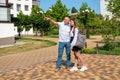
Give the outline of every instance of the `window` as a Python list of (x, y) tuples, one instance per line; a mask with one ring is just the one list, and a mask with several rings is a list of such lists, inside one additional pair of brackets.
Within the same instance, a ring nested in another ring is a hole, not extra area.
[(10, 16), (9, 9), (5, 7), (0, 7), (0, 21), (10, 21)]
[(0, 5), (5, 6), (6, 4), (6, 0), (0, 0)]
[(13, 9), (13, 3), (9, 4), (11, 5), (10, 8), (11, 9)]
[(17, 4), (17, 11), (21, 11), (21, 5), (19, 4)]
[(28, 10), (29, 6), (27, 5), (25, 5), (25, 11), (28, 11), (29, 9)]

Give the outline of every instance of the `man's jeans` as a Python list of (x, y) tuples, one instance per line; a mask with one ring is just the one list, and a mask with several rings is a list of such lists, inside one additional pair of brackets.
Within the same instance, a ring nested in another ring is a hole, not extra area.
[(64, 46), (66, 49), (66, 67), (69, 67), (71, 65), (71, 61), (70, 50), (70, 42), (59, 42), (58, 51), (58, 56), (57, 61), (56, 68), (60, 68), (62, 60), (63, 50), (64, 52)]

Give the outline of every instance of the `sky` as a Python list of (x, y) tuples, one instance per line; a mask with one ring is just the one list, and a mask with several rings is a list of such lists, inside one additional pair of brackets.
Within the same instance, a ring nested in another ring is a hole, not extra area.
[[(61, 0), (64, 5), (66, 5), (67, 9), (70, 9), (71, 11), (72, 7), (74, 7), (78, 10), (79, 10), (82, 4), (82, 2), (86, 2), (90, 8), (94, 10), (96, 12), (94, 13), (100, 14), (100, 0)], [(45, 11), (47, 11), (51, 6), (55, 4), (57, 0), (40, 0), (40, 8), (41, 8)]]

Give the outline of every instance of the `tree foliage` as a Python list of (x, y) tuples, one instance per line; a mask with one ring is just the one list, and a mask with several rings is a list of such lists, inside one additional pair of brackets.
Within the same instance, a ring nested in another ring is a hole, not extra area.
[(36, 37), (38, 35), (38, 31), (40, 31), (43, 37), (45, 31), (46, 31), (49, 26), (49, 25), (48, 21), (45, 21), (44, 18), (44, 14), (42, 9), (40, 7), (39, 9), (39, 5), (38, 7), (37, 5), (33, 7), (32, 10), (30, 17), (31, 17), (31, 24), (32, 24), (34, 29), (36, 33)]
[(118, 29), (119, 25), (118, 21), (116, 21), (116, 18), (112, 17), (114, 18), (110, 19), (107, 17), (106, 18), (103, 22), (102, 31), (102, 35), (105, 43), (104, 48), (104, 49), (109, 50), (113, 50), (115, 47), (115, 39), (118, 35), (119, 31), (119, 27)]
[(57, 2), (53, 5), (52, 6), (51, 11), (52, 11), (50, 15), (50, 17), (57, 21), (62, 21), (64, 17), (64, 16), (68, 15), (68, 8), (67, 10), (66, 5), (62, 4), (61, 0), (57, 0)]
[(77, 13), (79, 11), (74, 7), (72, 7), (71, 12), (72, 13)]
[(93, 27), (95, 27), (94, 23), (95, 25), (95, 12), (93, 11), (92, 10), (90, 7), (88, 7), (87, 3), (82, 3), (82, 5), (80, 9), (79, 10), (79, 14), (77, 16), (78, 21), (82, 23), (83, 25), (84, 23), (84, 28), (86, 31), (87, 38), (89, 38), (89, 30)]
[(105, 0), (109, 2), (108, 3), (107, 10), (111, 12), (113, 15), (114, 16), (118, 18), (120, 18), (120, 0)]
[[(57, 0), (55, 4), (51, 6), (51, 8), (47, 10), (45, 16), (48, 17), (52, 18), (53, 19), (58, 22), (64, 21), (63, 20), (66, 15), (68, 15), (68, 11), (69, 11), (66, 7), (66, 5), (62, 4), (61, 0)], [(49, 33), (52, 34), (58, 34), (58, 27), (54, 26), (56, 25), (50, 24), (50, 27), (47, 29), (49, 29)]]
[(22, 11), (21, 10), (17, 16), (15, 23), (15, 24), (17, 27), (18, 36), (21, 36), (21, 32), (22, 32), (24, 28), (23, 27), (24, 19), (24, 15)]

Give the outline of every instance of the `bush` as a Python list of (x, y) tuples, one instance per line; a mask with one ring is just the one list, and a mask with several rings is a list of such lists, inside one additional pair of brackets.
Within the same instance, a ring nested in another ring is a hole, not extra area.
[(109, 42), (105, 43), (105, 45), (103, 47), (104, 49), (108, 51), (111, 50), (115, 49), (115, 43), (113, 42)]
[(96, 53), (96, 50), (94, 49), (83, 48), (82, 50), (82, 54), (83, 53), (93, 54)]

